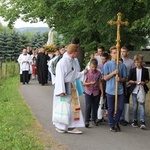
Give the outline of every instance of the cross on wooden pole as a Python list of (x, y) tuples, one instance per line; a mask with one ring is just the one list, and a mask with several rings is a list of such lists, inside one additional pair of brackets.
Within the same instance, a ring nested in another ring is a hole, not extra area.
[[(117, 69), (119, 69), (119, 59), (120, 45), (121, 40), (120, 37), (120, 26), (122, 25), (126, 25), (127, 27), (129, 23), (127, 21), (123, 22), (121, 19), (122, 14), (120, 12), (116, 15), (118, 16), (118, 20), (116, 21), (112, 21), (112, 20), (108, 23), (111, 25), (117, 25), (117, 41), (116, 39), (117, 44), (116, 42), (117, 53), (116, 68)], [(117, 109), (118, 99), (118, 81), (116, 81), (115, 92), (115, 113)], [(118, 74), (116, 74), (116, 78), (118, 78)]]

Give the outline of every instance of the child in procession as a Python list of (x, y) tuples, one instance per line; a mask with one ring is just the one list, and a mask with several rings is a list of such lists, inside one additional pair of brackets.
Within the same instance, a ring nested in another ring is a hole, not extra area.
[(92, 124), (96, 126), (98, 125), (97, 122), (97, 112), (100, 99), (100, 96), (103, 96), (103, 90), (101, 78), (101, 73), (98, 69), (97, 71), (98, 61), (96, 59), (92, 59), (90, 62), (90, 68), (86, 76), (86, 79), (84, 83), (83, 84), (85, 87), (85, 127), (89, 128), (89, 123), (91, 116), (91, 111), (92, 113)]
[(138, 111), (138, 104), (140, 107), (140, 127), (141, 129), (145, 129), (146, 128), (145, 119), (145, 100), (143, 103), (139, 102), (138, 103), (137, 95), (139, 91), (140, 86), (142, 85), (144, 89), (145, 93), (142, 94), (146, 94), (148, 91), (149, 90), (146, 84), (149, 82), (149, 76), (148, 69), (143, 67), (143, 56), (140, 54), (138, 54), (134, 56), (134, 60), (135, 68), (131, 69), (128, 80), (131, 85), (129, 91), (131, 94), (132, 92), (133, 109), (133, 120), (132, 127), (138, 127), (138, 121), (137, 117)]
[[(124, 99), (125, 101), (124, 92), (124, 88), (123, 84), (126, 80), (127, 75), (127, 71), (125, 66), (123, 63), (119, 62), (118, 69), (116, 69), (117, 63), (116, 65), (117, 57), (117, 50), (116, 46), (112, 46), (110, 49), (111, 60), (105, 63), (103, 67), (103, 71), (104, 79), (106, 82), (106, 88), (105, 90), (107, 99), (108, 109), (108, 121), (110, 129), (110, 131), (114, 132), (121, 131), (119, 124), (119, 122), (124, 106)], [(118, 82), (118, 100), (116, 114), (114, 118), (115, 106), (115, 83)], [(116, 74), (118, 74), (118, 78), (116, 78)]]

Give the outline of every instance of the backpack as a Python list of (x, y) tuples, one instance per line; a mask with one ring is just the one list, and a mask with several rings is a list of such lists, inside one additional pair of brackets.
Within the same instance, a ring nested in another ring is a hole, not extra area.
[(64, 55), (59, 55), (51, 64), (51, 71), (53, 75), (56, 75), (56, 66), (59, 61), (63, 56)]

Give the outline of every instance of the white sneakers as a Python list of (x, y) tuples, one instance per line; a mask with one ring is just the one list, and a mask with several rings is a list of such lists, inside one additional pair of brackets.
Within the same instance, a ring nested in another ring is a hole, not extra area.
[(56, 128), (56, 131), (59, 133), (65, 133), (66, 131)]
[(56, 131), (59, 133), (64, 133), (68, 132), (66, 133), (77, 134), (82, 134), (82, 131), (79, 130), (75, 128), (71, 130), (69, 130), (67, 131), (56, 128)]
[(140, 129), (146, 129), (146, 125), (145, 124), (141, 124), (140, 127)]
[(66, 133), (78, 134), (82, 134), (82, 131), (79, 130), (75, 128), (71, 130), (66, 131), (68, 132)]

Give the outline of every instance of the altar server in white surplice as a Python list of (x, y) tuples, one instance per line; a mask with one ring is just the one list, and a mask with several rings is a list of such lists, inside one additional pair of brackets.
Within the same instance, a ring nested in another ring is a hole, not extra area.
[(32, 60), (30, 55), (28, 53), (27, 55), (27, 50), (25, 49), (23, 49), (23, 53), (21, 54), (20, 55), (18, 59), (19, 60), (17, 60), (20, 65), (20, 80), (23, 84), (27, 83), (27, 85), (30, 79), (29, 78), (29, 71), (31, 70), (31, 66)]
[(52, 71), (52, 65), (53, 61), (54, 61), (59, 57), (60, 53), (58, 49), (55, 51), (55, 56), (52, 58), (50, 60), (47, 65), (48, 65), (48, 71), (50, 72), (51, 76), (52, 85), (56, 84), (55, 83), (55, 76)]
[[(81, 72), (78, 71), (78, 67), (76, 61), (75, 63), (75, 58), (77, 58), (78, 52), (78, 45), (74, 44), (70, 44), (67, 49), (67, 54), (64, 55), (62, 59), (61, 58), (56, 67), (55, 90), (54, 88), (53, 111), (55, 107), (55, 106), (62, 96), (63, 96), (70, 105), (70, 113), (71, 113), (69, 121), (69, 125), (67, 125), (60, 123), (53, 122), (56, 128), (56, 131), (60, 133), (66, 133), (64, 132), (71, 133), (79, 134), (83, 132), (78, 130), (77, 131), (76, 127), (85, 127), (84, 122), (81, 110), (80, 111), (80, 106), (79, 99), (77, 98), (78, 107), (77, 110), (79, 110), (76, 114), (75, 111), (75, 107), (74, 109), (75, 104), (71, 93), (74, 93), (71, 91), (72, 83), (77, 79), (81, 79), (79, 80), (84, 81), (85, 75), (87, 72), (87, 70), (85, 70)], [(77, 95), (76, 97), (78, 97), (78, 96), (76, 89), (75, 92), (74, 96)]]

